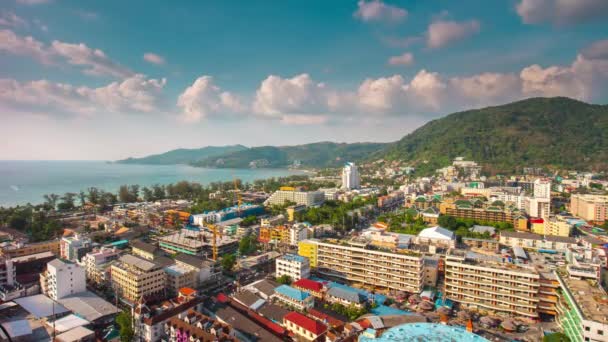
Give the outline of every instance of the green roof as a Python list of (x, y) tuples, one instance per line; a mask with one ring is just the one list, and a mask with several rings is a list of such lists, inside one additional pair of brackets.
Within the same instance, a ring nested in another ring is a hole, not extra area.
[(422, 197), (419, 197), (414, 201), (419, 202), (426, 202), (426, 198)]

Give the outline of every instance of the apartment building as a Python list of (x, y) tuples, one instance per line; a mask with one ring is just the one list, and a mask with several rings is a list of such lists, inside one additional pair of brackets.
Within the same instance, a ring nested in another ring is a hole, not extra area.
[(54, 300), (58, 300), (66, 297), (72, 295), (86, 291), (86, 281), (85, 270), (80, 266), (71, 262), (58, 259), (55, 259), (47, 264), (47, 270), (40, 275), (41, 289), (43, 293)]
[(286, 276), (290, 277), (292, 281), (296, 281), (304, 278), (308, 278), (310, 274), (310, 264), (308, 258), (299, 255), (287, 254), (276, 259), (276, 277)]
[(287, 285), (282, 285), (274, 289), (273, 297), (279, 301), (298, 310), (305, 310), (314, 307), (314, 297), (308, 293)]
[(538, 317), (540, 278), (539, 272), (531, 268), (504, 262), (500, 256), (481, 254), (453, 249), (446, 255), (445, 268), (445, 294), (446, 298), (456, 301), (469, 308), (475, 308), (490, 311), (536, 318)]
[(283, 317), (283, 326), (289, 331), (295, 334), (300, 340), (309, 341), (315, 341), (322, 340), (323, 336), (328, 329), (326, 325), (318, 321), (296, 312), (291, 312)]
[[(213, 235), (209, 232), (203, 231), (195, 231), (186, 229), (182, 229), (178, 232), (158, 238), (160, 248), (165, 251), (173, 254), (182, 253), (199, 256), (212, 256)], [(234, 252), (238, 247), (238, 240), (232, 237), (223, 235), (217, 237), (217, 243), (218, 253), (221, 255)]]
[(80, 261), (86, 254), (92, 250), (92, 242), (89, 238), (81, 236), (82, 235), (76, 234), (74, 236), (68, 237), (63, 237), (60, 241), (60, 257), (67, 260), (76, 261)]
[(551, 217), (545, 218), (544, 223), (544, 234), (546, 235), (561, 236), (566, 237), (570, 236), (572, 226), (567, 222), (556, 217)]
[(608, 301), (606, 292), (597, 284), (581, 278), (563, 269), (558, 269), (555, 273), (560, 285), (558, 293), (559, 299), (556, 306), (558, 314), (556, 320), (564, 332), (571, 340), (577, 342), (582, 341), (603, 342), (608, 341)]
[(198, 281), (197, 276), (197, 272), (189, 268), (179, 265), (175, 264), (166, 267), (163, 269), (166, 274), (166, 287), (169, 295), (174, 296), (178, 294), (179, 289), (184, 288), (196, 288)]
[(2, 257), (0, 255), (0, 286), (13, 286), (15, 282), (16, 274), (16, 269), (14, 266), (13, 262), (10, 258)]
[(86, 254), (82, 260), (84, 264), (86, 277), (90, 281), (97, 283), (102, 283), (110, 279), (109, 278), (107, 272), (110, 266), (110, 262), (117, 260), (120, 254), (116, 249), (101, 248), (103, 249)]
[(580, 194), (572, 194), (570, 201), (570, 211), (573, 215), (589, 221), (598, 222), (605, 222), (608, 218), (608, 196), (602, 195)]
[(161, 266), (153, 262), (128, 254), (119, 258), (118, 262), (111, 266), (112, 281), (112, 285), (118, 295), (129, 301), (134, 302), (144, 296), (161, 295), (165, 295), (166, 279), (166, 275)]
[(281, 205), (288, 201), (291, 202), (309, 207), (319, 205), (323, 203), (325, 199), (325, 194), (320, 191), (298, 191), (294, 188), (290, 187), (281, 187), (278, 191), (274, 192), (264, 203), (266, 205)]
[(34, 243), (12, 243), (9, 245), (2, 247), (1, 252), (2, 255), (12, 258), (41, 253), (49, 251), (56, 255), (56, 256), (60, 256), (60, 240), (56, 240), (46, 241)]
[(190, 286), (196, 288), (210, 282), (217, 280), (221, 275), (221, 269), (218, 263), (195, 256), (182, 253), (175, 256), (175, 262), (177, 266), (195, 272), (196, 276), (196, 282), (195, 286)]
[(460, 200), (453, 203), (442, 203), (440, 207), (441, 214), (464, 219), (471, 219), (479, 221), (494, 222), (505, 222), (512, 223), (515, 229), (520, 230), (527, 230), (528, 222), (527, 218), (524, 216), (517, 210), (504, 209), (497, 206), (489, 206), (486, 208), (475, 208), (473, 203), (465, 200)]
[(563, 252), (567, 251), (570, 248), (574, 248), (577, 246), (577, 242), (575, 238), (571, 237), (556, 236), (550, 235), (545, 236), (537, 234), (525, 232), (501, 231), (499, 240), (500, 244), (510, 246), (518, 246), (523, 248), (544, 249), (553, 250)]
[(325, 276), (349, 282), (363, 286), (367, 286), (418, 293), (422, 290), (424, 283), (424, 276), (423, 272), (424, 264), (422, 254), (408, 250), (399, 250), (395, 252), (375, 247), (364, 241), (352, 240), (348, 241), (328, 240), (323, 241), (311, 239), (299, 243), (299, 255), (309, 258), (311, 266), (316, 267), (317, 272)]

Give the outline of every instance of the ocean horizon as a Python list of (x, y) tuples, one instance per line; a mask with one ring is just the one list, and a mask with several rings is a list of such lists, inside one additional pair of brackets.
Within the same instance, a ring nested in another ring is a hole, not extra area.
[(4, 207), (28, 204), (39, 204), (44, 202), (43, 195), (53, 193), (61, 195), (67, 192), (73, 192), (86, 191), (90, 186), (116, 193), (121, 184), (137, 184), (141, 186), (150, 186), (156, 184), (168, 184), (183, 181), (197, 182), (203, 184), (219, 181), (229, 181), (236, 177), (247, 183), (259, 179), (301, 174), (306, 172), (299, 170), (277, 169), (216, 169), (195, 167), (187, 165), (156, 165), (120, 164), (109, 161), (91, 160), (0, 160), (0, 206)]

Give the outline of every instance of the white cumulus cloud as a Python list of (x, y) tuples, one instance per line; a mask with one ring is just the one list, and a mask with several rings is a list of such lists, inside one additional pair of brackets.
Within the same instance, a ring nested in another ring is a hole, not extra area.
[(3, 108), (18, 112), (41, 113), (47, 113), (56, 115), (69, 114), (86, 116), (111, 112), (119, 113), (142, 112), (151, 113), (159, 110), (160, 96), (166, 83), (166, 79), (149, 79), (142, 75), (135, 75), (120, 82), (113, 82), (103, 87), (93, 88), (62, 83), (57, 83), (46, 80), (41, 80), (22, 82), (12, 79), (0, 79), (0, 98)]
[(397, 56), (393, 56), (389, 58), (388, 63), (391, 65), (410, 65), (414, 63), (414, 57), (412, 53), (407, 52)]
[(254, 112), (261, 115), (271, 117), (276, 116), (280, 116), (284, 113), (295, 114), (312, 114), (327, 110), (328, 102), (328, 93), (323, 83), (318, 83), (312, 80), (309, 74), (302, 74), (289, 78), (283, 78), (272, 74), (262, 81), (256, 92), (253, 108)]
[(10, 30), (5, 29), (0, 31), (0, 52), (3, 51), (15, 55), (30, 57), (45, 65), (55, 64), (60, 61), (64, 61), (71, 65), (80, 66), (84, 67), (83, 72), (86, 74), (98, 76), (109, 76), (119, 78), (123, 78), (130, 77), (134, 75), (132, 71), (109, 58), (102, 50), (88, 47), (86, 44), (82, 43), (77, 44), (67, 43), (55, 40), (48, 46), (41, 42), (30, 36), (23, 37)]
[(365, 22), (376, 21), (393, 22), (397, 22), (405, 19), (408, 13), (405, 9), (395, 6), (387, 4), (379, 0), (374, 0), (370, 1), (360, 0), (358, 3), (358, 9), (355, 11), (354, 16)]
[(549, 23), (559, 25), (583, 23), (589, 20), (604, 18), (608, 18), (608, 1), (604, 0), (521, 0), (516, 6), (516, 10), (524, 23), (529, 24), (534, 24)]
[(466, 38), (472, 35), (479, 33), (480, 29), (480, 23), (476, 20), (472, 20), (460, 22), (447, 20), (436, 20), (429, 25), (427, 36), (427, 46), (431, 48), (440, 48), (452, 43)]
[(4, 12), (0, 13), (0, 26), (14, 27), (12, 28), (26, 27), (28, 26), (28, 22), (24, 19), (18, 16), (13, 12)]
[(196, 79), (194, 83), (183, 91), (178, 97), (177, 106), (181, 109), (180, 117), (182, 121), (189, 122), (196, 122), (214, 115), (226, 115), (243, 111), (244, 107), (240, 100), (233, 94), (229, 92), (223, 91), (214, 83), (213, 77), (204, 75)]

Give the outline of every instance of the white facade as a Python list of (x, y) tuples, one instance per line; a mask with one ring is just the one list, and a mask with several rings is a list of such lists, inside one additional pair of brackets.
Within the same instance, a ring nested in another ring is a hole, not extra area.
[(551, 182), (550, 180), (542, 179), (536, 179), (534, 182), (534, 196), (535, 198), (544, 199), (550, 199), (551, 193)]
[(550, 215), (550, 200), (545, 198), (532, 198), (526, 197), (525, 202), (525, 211), (532, 217), (548, 218)]
[(276, 259), (276, 278), (286, 275), (290, 277), (292, 281), (296, 281), (302, 278), (308, 278), (310, 275), (310, 264), (308, 259), (302, 256), (290, 254), (286, 254)]
[(13, 262), (10, 258), (0, 257), (0, 285), (6, 285), (13, 286), (15, 282), (16, 272), (14, 267)]
[(65, 262), (59, 259), (55, 259), (47, 264), (47, 270), (41, 277), (41, 283), (44, 294), (53, 299), (58, 300), (68, 296), (80, 293), (86, 291), (85, 269), (76, 264)]
[(308, 235), (308, 227), (304, 224), (294, 224), (294, 225), (290, 227), (289, 231), (290, 237), (290, 245), (295, 246), (297, 246), (299, 242), (307, 239)]
[(104, 269), (101, 266), (109, 262), (118, 258), (120, 254), (116, 249), (101, 249), (101, 250), (89, 253), (84, 256), (82, 260), (85, 268), (85, 272), (87, 279), (97, 282), (102, 281)]
[(357, 166), (353, 162), (349, 162), (345, 164), (345, 165), (342, 171), (342, 188), (347, 190), (356, 189), (360, 187), (360, 178)]

